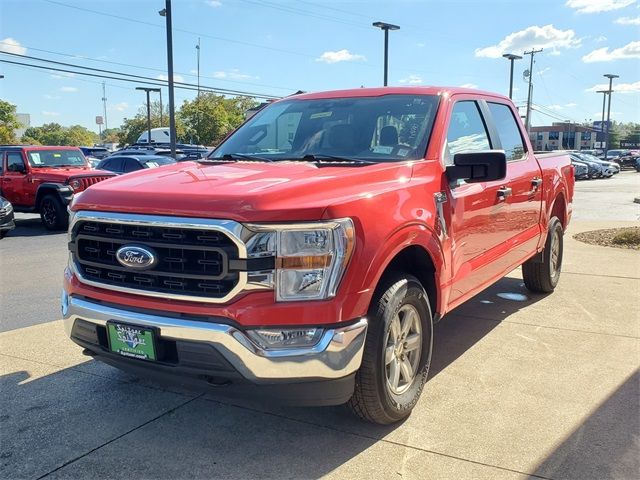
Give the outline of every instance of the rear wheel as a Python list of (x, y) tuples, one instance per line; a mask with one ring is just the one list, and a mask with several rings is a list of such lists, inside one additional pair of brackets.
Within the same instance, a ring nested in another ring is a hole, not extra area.
[(542, 263), (535, 258), (529, 260), (522, 265), (523, 278), (525, 285), (530, 291), (538, 293), (549, 293), (553, 291), (558, 284), (560, 276), (563, 256), (563, 230), (562, 225), (557, 217), (552, 217), (549, 224), (547, 239), (542, 254)]
[(0, 239), (2, 239), (7, 235), (8, 231), (9, 230), (1, 230), (0, 233)]
[(361, 368), (357, 373), (354, 393), (349, 402), (350, 408), (363, 419), (380, 424), (389, 424), (402, 420), (408, 416), (418, 401), (427, 378), (432, 352), (432, 316), (426, 292), (418, 280), (413, 276), (402, 274), (396, 274), (389, 277), (374, 299), (369, 314), (369, 324)]
[(68, 215), (60, 199), (53, 195), (45, 195), (40, 204), (40, 214), (43, 225), (49, 230), (62, 230), (67, 228), (68, 224)]

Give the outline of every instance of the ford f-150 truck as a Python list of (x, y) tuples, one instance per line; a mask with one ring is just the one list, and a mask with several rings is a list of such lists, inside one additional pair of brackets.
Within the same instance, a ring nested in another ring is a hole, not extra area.
[(92, 170), (79, 148), (62, 146), (0, 145), (0, 194), (10, 202), (16, 212), (40, 213), (43, 225), (50, 230), (67, 229), (68, 221), (67, 207), (75, 193), (79, 193), (89, 186), (115, 175), (110, 172)]
[(405, 88), (385, 87), (298, 95), (273, 102), (243, 124), (206, 158), (131, 174), (92, 186), (72, 202), (69, 235), (69, 265), (65, 271), (62, 308), (67, 334), (91, 356), (136, 374), (260, 396), (272, 396), (305, 405), (349, 404), (362, 418), (385, 425), (408, 416), (425, 386), (432, 353), (434, 322), (520, 265), (526, 286), (534, 292), (552, 292), (559, 281), (563, 251), (563, 235), (572, 213), (573, 168), (567, 155), (535, 156), (514, 104), (504, 96), (459, 88)]

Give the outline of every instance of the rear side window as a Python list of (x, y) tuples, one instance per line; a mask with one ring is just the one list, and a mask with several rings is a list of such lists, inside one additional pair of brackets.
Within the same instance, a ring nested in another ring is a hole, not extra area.
[(447, 133), (447, 137), (443, 155), (445, 165), (452, 165), (454, 155), (458, 153), (462, 153), (486, 150), (491, 149), (489, 137), (483, 120), (477, 105), (475, 101), (460, 101), (454, 105)]
[(504, 149), (507, 161), (516, 161), (522, 159), (525, 153), (524, 143), (515, 118), (512, 111), (507, 105), (495, 103), (488, 103), (489, 108), (503, 148)]
[(125, 158), (124, 161), (123, 170), (121, 170), (125, 173), (131, 172), (142, 169), (143, 168), (137, 160), (130, 158)]

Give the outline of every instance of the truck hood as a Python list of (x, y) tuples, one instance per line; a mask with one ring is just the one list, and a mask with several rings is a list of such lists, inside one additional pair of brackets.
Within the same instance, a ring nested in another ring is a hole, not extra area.
[(101, 170), (93, 170), (89, 167), (69, 167), (59, 168), (44, 167), (40, 168), (34, 168), (31, 172), (31, 176), (38, 179), (39, 181), (44, 182), (66, 183), (68, 179), (82, 177), (105, 176), (112, 176), (114, 173)]
[(363, 197), (394, 188), (411, 177), (412, 162), (378, 164), (359, 166), (319, 166), (309, 162), (280, 162), (270, 163), (246, 162), (211, 164), (188, 162), (127, 174), (98, 183), (77, 197), (72, 210), (86, 210), (228, 219), (239, 221), (288, 221), (321, 219), (324, 211), (328, 206)]

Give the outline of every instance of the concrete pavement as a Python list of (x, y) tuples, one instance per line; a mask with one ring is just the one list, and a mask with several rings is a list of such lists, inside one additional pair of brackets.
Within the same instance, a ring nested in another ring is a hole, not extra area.
[(368, 478), (533, 478), (630, 479), (640, 475), (640, 313), (640, 252), (587, 245), (571, 239), (571, 234), (584, 230), (622, 226), (627, 222), (575, 222), (565, 238), (565, 262), (559, 288), (550, 296), (532, 295), (525, 290), (517, 270), (461, 307), (436, 326), (433, 366), (424, 394), (411, 417), (399, 426), (379, 427), (359, 422), (342, 407), (309, 409), (264, 405), (254, 400), (200, 395), (139, 380), (81, 355), (80, 350), (65, 337), (60, 321), (0, 333), (0, 405), (0, 478)]

